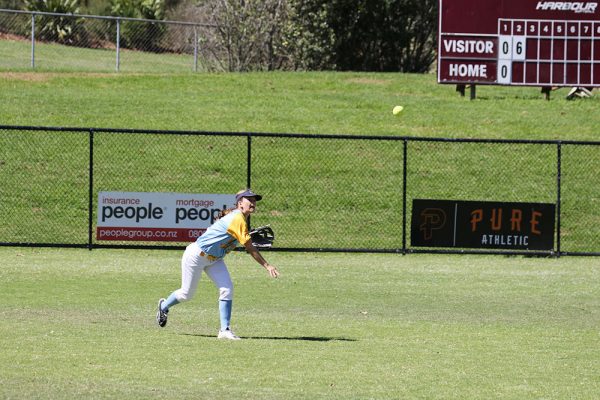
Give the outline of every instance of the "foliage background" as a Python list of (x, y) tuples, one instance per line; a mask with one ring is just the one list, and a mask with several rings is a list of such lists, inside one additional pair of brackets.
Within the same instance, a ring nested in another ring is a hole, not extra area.
[[(435, 60), (436, 44), (435, 31), (437, 16), (437, 0), (416, 1), (412, 0), (306, 0), (200, 0), (196, 2), (177, 0), (115, 0), (105, 1), (53, 0), (28, 0), (22, 3), (9, 0), (1, 0), (0, 7), (14, 8), (57, 13), (87, 13), (145, 19), (151, 21), (173, 20), (216, 25), (216, 28), (202, 33), (201, 47), (210, 52), (220, 70), (232, 71), (283, 70), (321, 70), (403, 72), (427, 72)], [(37, 28), (39, 39), (64, 44), (87, 47), (92, 42), (98, 45), (97, 30), (86, 25), (79, 19), (43, 16)], [(167, 25), (122, 21), (121, 33), (121, 47), (152, 52), (181, 52), (182, 44), (167, 44), (162, 40), (168, 29)], [(0, 24), (0, 32), (7, 29)]]

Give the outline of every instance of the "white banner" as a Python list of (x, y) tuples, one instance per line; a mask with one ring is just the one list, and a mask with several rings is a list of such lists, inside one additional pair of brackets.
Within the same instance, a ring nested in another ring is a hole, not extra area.
[(194, 194), (139, 192), (99, 192), (98, 196), (97, 227), (97, 240), (168, 241), (186, 242), (193, 241), (203, 233), (216, 219), (221, 210), (234, 207), (235, 195), (223, 194)]

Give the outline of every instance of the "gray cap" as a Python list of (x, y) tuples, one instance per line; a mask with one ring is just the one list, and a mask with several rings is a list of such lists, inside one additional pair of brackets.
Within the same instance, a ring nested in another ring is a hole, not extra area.
[(258, 201), (262, 199), (262, 196), (255, 193), (250, 189), (248, 189), (243, 192), (236, 195), (236, 203), (245, 197), (253, 197)]

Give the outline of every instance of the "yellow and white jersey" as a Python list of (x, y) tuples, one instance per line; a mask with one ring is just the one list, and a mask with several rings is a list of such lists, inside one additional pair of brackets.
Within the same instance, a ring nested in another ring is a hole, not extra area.
[(207, 254), (216, 258), (222, 258), (236, 247), (240, 245), (244, 245), (251, 239), (248, 231), (247, 222), (242, 212), (238, 210), (235, 210), (220, 219), (208, 228), (206, 232), (199, 237), (196, 242), (199, 246), (201, 250)]

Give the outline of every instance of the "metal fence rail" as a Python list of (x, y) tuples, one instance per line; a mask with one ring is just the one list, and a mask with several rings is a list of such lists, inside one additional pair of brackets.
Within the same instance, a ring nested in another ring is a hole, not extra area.
[[(252, 217), (252, 226), (270, 223), (277, 232), (276, 251), (329, 251), (411, 253), (423, 252), (550, 255), (600, 255), (600, 188), (598, 181), (600, 166), (600, 142), (452, 139), (372, 136), (316, 135), (257, 133), (0, 126), (0, 246), (45, 246), (93, 248), (181, 248), (184, 243), (104, 242), (95, 239), (97, 199), (99, 191), (203, 193), (233, 193), (248, 185), (265, 196), (258, 213)], [(557, 207), (555, 246), (553, 250), (539, 252), (492, 250), (415, 248), (410, 245), (410, 219), (413, 199), (435, 199), (551, 203)]]
[(64, 70), (74, 69), (80, 71), (168, 72), (204, 71), (222, 68), (222, 55), (227, 51), (214, 40), (215, 25), (208, 24), (89, 15), (64, 14), (0, 9), (0, 49), (3, 55), (0, 59), (0, 68), (15, 69), (38, 68)]

